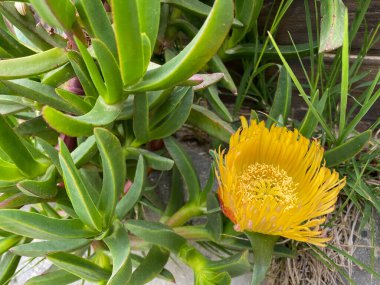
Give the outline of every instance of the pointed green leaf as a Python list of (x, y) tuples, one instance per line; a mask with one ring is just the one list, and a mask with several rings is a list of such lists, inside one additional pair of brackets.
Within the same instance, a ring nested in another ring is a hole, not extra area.
[(31, 196), (39, 197), (46, 199), (50, 199), (56, 196), (58, 190), (56, 184), (56, 173), (55, 166), (51, 165), (48, 169), (45, 174), (41, 179), (37, 180), (23, 180), (17, 184), (17, 188), (25, 194)]
[(137, 2), (138, 14), (139, 18), (140, 32), (146, 34), (149, 39), (151, 46), (151, 53), (153, 51), (158, 33), (160, 17), (160, 0), (139, 0)]
[(6, 237), (0, 239), (0, 256), (4, 253), (8, 251), (9, 249), (14, 248), (14, 246), (18, 244), (21, 241), (22, 237), (13, 235)]
[(46, 122), (54, 129), (61, 133), (72, 136), (88, 136), (92, 135), (93, 127), (107, 125), (111, 123), (118, 117), (122, 110), (123, 105), (122, 103), (113, 105), (109, 105), (105, 103), (103, 99), (99, 97), (96, 102), (95, 105), (91, 111), (84, 115), (76, 117), (66, 114), (65, 114), (47, 106), (43, 108), (43, 116)]
[(280, 67), (278, 80), (275, 95), (272, 106), (269, 113), (269, 117), (266, 124), (268, 128), (273, 122), (272, 118), (278, 121), (281, 117), (283, 126), (285, 126), (287, 122), (287, 118), (289, 114), (291, 105), (292, 89), (292, 82), (290, 77), (288, 73), (284, 67)]
[(0, 115), (0, 148), (7, 153), (9, 157), (23, 174), (28, 177), (35, 177), (40, 175), (44, 173), (47, 167), (47, 165), (37, 161), (32, 155), (26, 146), (26, 144), (18, 134), (9, 126), (4, 117)]
[(113, 218), (115, 208), (119, 198), (124, 188), (126, 173), (125, 161), (122, 149), (119, 140), (112, 133), (105, 129), (100, 128), (96, 128), (94, 132), (97, 144), (102, 161), (103, 171), (103, 184), (98, 204), (99, 211), (101, 212), (106, 225), (109, 225)]
[[(225, 51), (225, 55), (224, 60), (230, 60), (244, 57), (245, 58), (252, 58), (255, 54), (263, 52), (262, 59), (272, 60), (276, 60), (280, 59), (279, 55), (276, 50), (272, 47), (264, 44), (247, 43), (245, 44), (240, 44), (236, 46)], [(286, 59), (294, 59), (298, 58), (298, 56), (302, 58), (310, 55), (310, 52), (315, 53), (318, 49), (318, 42), (315, 41), (312, 46), (312, 50), (311, 51), (309, 43), (305, 43), (294, 45), (278, 45), (278, 47), (281, 52), (282, 56)], [(264, 47), (266, 49), (263, 51)]]
[(164, 249), (157, 246), (153, 246), (149, 251), (147, 255), (133, 273), (129, 282), (130, 285), (136, 285), (145, 284), (149, 282), (155, 278), (163, 269), (169, 258), (170, 252)]
[(43, 84), (55, 87), (57, 87), (61, 85), (69, 80), (75, 76), (75, 73), (71, 65), (71, 64), (68, 63), (63, 66), (59, 68), (53, 70), (49, 72), (44, 75), (41, 81)]
[(212, 9), (202, 28), (197, 35), (179, 55), (160, 67), (147, 72), (142, 81), (130, 87), (130, 91), (140, 91), (164, 89), (186, 80), (199, 70), (210, 60), (220, 47), (231, 26), (233, 18), (233, 0), (216, 0)]
[(204, 131), (210, 135), (223, 141), (227, 143), (229, 142), (230, 136), (235, 132), (229, 124), (222, 120), (212, 112), (205, 108), (198, 105), (193, 104), (190, 114), (188, 118), (187, 123), (196, 127)]
[(96, 98), (98, 95), (97, 89), (95, 87), (95, 82), (93, 82), (91, 75), (87, 69), (86, 65), (84, 61), (77, 51), (69, 51), (68, 53), (68, 57), (71, 65), (82, 86), (84, 92), (87, 98), (88, 97), (92, 98), (90, 97)]
[(189, 201), (193, 201), (197, 199), (201, 191), (200, 182), (198, 175), (192, 162), (190, 157), (179, 143), (172, 137), (169, 137), (164, 139), (165, 146), (167, 149), (170, 155), (173, 159), (181, 174), (184, 179), (184, 181), (189, 192)]
[(125, 150), (125, 158), (127, 159), (131, 159), (138, 160), (141, 154), (143, 156), (146, 161), (148, 166), (152, 168), (157, 170), (166, 171), (172, 169), (173, 165), (174, 165), (174, 161), (168, 158), (159, 155), (153, 152), (144, 149), (129, 147), (127, 147), (123, 150)]
[(121, 223), (117, 221), (114, 225), (112, 234), (104, 239), (104, 241), (107, 245), (110, 251), (113, 261), (113, 265), (112, 274), (107, 284), (110, 285), (118, 285), (129, 284), (129, 280), (132, 272), (132, 265), (130, 255), (130, 245), (127, 232), (124, 227)]
[(226, 121), (228, 122), (232, 122), (233, 121), (232, 117), (230, 113), (223, 102), (222, 101), (219, 96), (218, 90), (216, 86), (211, 86), (205, 90), (205, 96), (212, 108), (218, 115)]
[(24, 175), (22, 175), (15, 164), (11, 163), (8, 162), (0, 159), (0, 180), (3, 181), (15, 182), (20, 180), (24, 178)]
[(66, 112), (71, 112), (71, 106), (56, 94), (54, 88), (50, 86), (32, 80), (26, 79), (18, 79), (9, 81), (1, 80), (0, 82), (4, 84), (8, 89), (8, 94), (13, 95), (20, 96), (36, 101), (40, 104), (47, 105)]
[(117, 53), (115, 37), (111, 23), (106, 12), (104, 8), (101, 0), (78, 0), (75, 4), (78, 10), (80, 17), (84, 20), (89, 24), (91, 30), (89, 31), (90, 35), (99, 39), (108, 46), (114, 56), (117, 56)]
[(54, 240), (67, 238), (72, 239), (92, 237), (96, 234), (87, 228), (83, 223), (76, 219), (65, 219), (67, 220), (50, 218), (40, 214), (25, 212), (19, 210), (7, 209), (0, 209), (0, 229), (8, 231), (18, 235), (38, 239)]
[(169, 227), (163, 224), (156, 222), (141, 220), (129, 220), (126, 225), (129, 231), (138, 237), (152, 244), (162, 246), (166, 248), (175, 253), (178, 253), (182, 246), (186, 244), (186, 239), (185, 239), (177, 234)]
[(221, 213), (220, 211), (216, 211), (215, 210), (219, 209), (219, 204), (218, 200), (213, 193), (210, 193), (207, 198), (207, 210), (210, 211), (215, 211), (211, 213), (207, 215), (207, 221), (206, 228), (211, 235), (214, 240), (216, 241), (220, 241), (222, 233), (223, 225)]
[(76, 19), (76, 11), (74, 6), (70, 0), (62, 0), (58, 1), (54, 0), (29, 0), (33, 7), (45, 22), (52, 26), (59, 28), (62, 30), (70, 31)]
[[(100, 94), (103, 98), (106, 103), (111, 105), (117, 103), (122, 99), (123, 93), (123, 83), (118, 65), (115, 58), (112, 54), (108, 47), (101, 41), (96, 39), (92, 39), (92, 45), (101, 69), (107, 90), (107, 94)], [(129, 0), (125, 2), (130, 2)]]
[(16, 40), (13, 36), (4, 29), (0, 27), (0, 36), (1, 48), (5, 49), (6, 51), (11, 53), (14, 57), (21, 57), (31, 55), (35, 53), (35, 52), (20, 42)]
[(69, 104), (70, 104), (73, 110), (73, 113), (78, 114), (83, 114), (88, 113), (91, 109), (91, 105), (84, 101), (81, 96), (78, 95), (70, 92), (64, 89), (56, 89), (56, 93), (62, 98)]
[(13, 79), (27, 77), (44, 73), (65, 64), (68, 60), (66, 52), (62, 49), (58, 48), (54, 48), (47, 51), (24, 57), (17, 58), (13, 59), (1, 60), (0, 63), (0, 79)]
[(75, 117), (65, 114), (53, 108), (47, 106), (43, 108), (42, 114), (45, 120), (49, 125), (52, 128), (61, 133), (72, 136), (87, 136), (92, 135), (93, 127), (91, 124), (77, 120)]
[(50, 49), (57, 44), (54, 39), (45, 29), (41, 29), (41, 25), (36, 25), (35, 19), (33, 14), (30, 9), (26, 9), (26, 14), (22, 15), (16, 10), (14, 3), (10, 2), (0, 2), (0, 13), (4, 16), (20, 31), (27, 41), (31, 41), (31, 45), (37, 46), (36, 47), (41, 50), (46, 50)]
[(59, 157), (62, 170), (66, 190), (74, 209), (78, 216), (85, 224), (94, 229), (101, 231), (102, 229), (102, 218), (94, 202), (91, 197), (84, 181), (75, 165), (73, 161), (70, 153), (66, 146), (61, 139), (59, 143), (60, 148), (60, 152)]
[(60, 268), (83, 279), (90, 281), (97, 282), (101, 281), (106, 280), (110, 277), (110, 272), (106, 269), (103, 268), (88, 260), (72, 254), (61, 252), (57, 253), (54, 253), (47, 255), (47, 259), (55, 265)]
[(116, 209), (116, 214), (119, 219), (122, 220), (140, 199), (146, 183), (147, 175), (147, 168), (143, 156), (140, 155), (136, 169), (135, 175), (133, 183), (131, 187), (125, 195), (118, 203)]
[(259, 15), (263, 5), (264, 0), (258, 0), (254, 1), (248, 0), (237, 0), (235, 6), (235, 10), (236, 18), (244, 25), (243, 28), (233, 29), (230, 37), (228, 41), (228, 46), (231, 47), (235, 46), (239, 42), (244, 38), (246, 34), (250, 32), (257, 23), (257, 19)]
[(0, 284), (8, 284), (14, 275), (19, 264), (20, 258), (20, 256), (15, 255), (9, 252), (6, 252), (2, 257), (0, 263)]
[[(120, 67), (124, 84), (128, 86), (138, 81), (143, 76), (144, 68), (144, 55), (139, 18), (139, 14), (137, 0), (112, 0), (112, 10), (114, 22), (116, 38), (119, 56)], [(128, 17), (124, 16), (128, 13)]]
[(319, 48), (319, 53), (324, 52), (331, 51), (341, 46), (343, 42), (344, 28), (344, 17), (346, 9), (345, 4), (340, 0), (332, 0), (330, 1), (326, 0), (322, 0), (321, 3), (321, 13), (322, 17), (321, 22), (320, 43)]
[(99, 94), (102, 94), (102, 96), (106, 96), (106, 91), (107, 93), (106, 87), (103, 81), (103, 79), (98, 68), (91, 55), (84, 44), (80, 42), (76, 37), (75, 41), (82, 56), (86, 66), (89, 74)]
[(372, 134), (372, 130), (368, 130), (364, 132), (355, 136), (344, 143), (340, 145), (325, 152), (324, 158), (328, 167), (337, 165), (347, 160), (352, 158), (359, 152), (360, 152), (370, 139)]
[(59, 285), (65, 285), (70, 284), (80, 279), (81, 278), (68, 272), (64, 270), (54, 270), (56, 271), (52, 271), (46, 272), (41, 275), (30, 278), (25, 284), (26, 285), (52, 285), (50, 284)]
[(142, 93), (140, 94), (136, 94), (134, 97), (134, 103), (133, 126), (133, 130), (136, 138), (138, 142), (142, 144), (148, 142), (149, 140), (149, 105), (148, 98), (146, 93)]
[(165, 103), (160, 105), (157, 109), (155, 109), (152, 116), (150, 120), (151, 128), (157, 127), (157, 126), (161, 125), (162, 120), (169, 115), (176, 109), (178, 105), (186, 95), (189, 95), (190, 91), (191, 93), (190, 87), (178, 87), (174, 89), (174, 91), (170, 93), (170, 95), (165, 98)]
[(57, 252), (70, 252), (75, 251), (86, 246), (90, 244), (91, 241), (86, 239), (66, 239), (64, 240), (57, 240), (49, 241), (35, 242), (24, 244), (19, 245), (12, 248), (11, 252), (17, 255), (23, 256), (34, 257), (38, 257)]
[(189, 88), (182, 99), (177, 105), (175, 109), (165, 118), (162, 120), (158, 126), (150, 131), (150, 139), (159, 139), (167, 137), (171, 135), (181, 128), (188, 118), (190, 113), (194, 95), (193, 90)]

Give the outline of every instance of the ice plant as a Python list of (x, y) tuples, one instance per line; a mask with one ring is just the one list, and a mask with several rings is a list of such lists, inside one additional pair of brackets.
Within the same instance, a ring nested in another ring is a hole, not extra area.
[[(312, 141), (302, 136), (297, 130), (291, 131), (286, 128), (273, 125), (270, 129), (266, 128), (264, 122), (257, 123), (253, 120), (249, 126), (246, 119), (242, 118), (242, 126), (231, 138), (228, 152), (219, 150), (217, 162), (218, 168), (218, 181), (219, 185), (218, 194), (223, 213), (235, 224), (235, 230), (245, 232), (251, 241), (257, 263), (265, 266), (257, 269), (254, 273), (256, 280), (254, 284), (259, 284), (264, 277), (266, 269), (269, 265), (274, 244), (278, 236), (322, 246), (329, 240), (319, 226), (325, 222), (327, 214), (333, 212), (339, 191), (345, 186), (345, 178), (339, 179), (338, 173), (325, 167), (323, 161), (324, 150), (317, 140)], [(260, 255), (266, 262), (258, 259)]]

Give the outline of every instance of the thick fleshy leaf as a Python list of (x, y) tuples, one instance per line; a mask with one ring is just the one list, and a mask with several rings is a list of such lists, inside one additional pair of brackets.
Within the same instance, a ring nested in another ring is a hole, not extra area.
[(10, 95), (0, 95), (0, 114), (3, 115), (7, 115), (17, 113), (25, 110), (29, 108), (28, 103), (23, 100), (23, 98)]
[[(212, 7), (198, 0), (194, 0), (190, 2), (186, 0), (161, 0), (161, 3), (165, 3), (170, 4), (179, 8), (179, 9), (187, 11), (199, 16), (206, 17), (210, 14)], [(238, 28), (242, 28), (245, 26), (239, 20), (235, 19), (234, 18), (232, 25), (234, 27)]]
[(6, 237), (0, 239), (0, 256), (7, 251), (15, 246), (21, 241), (22, 237), (13, 235)]
[(147, 169), (143, 156), (140, 155), (136, 169), (135, 175), (133, 183), (131, 187), (125, 195), (118, 203), (116, 209), (116, 214), (119, 219), (122, 220), (140, 199), (146, 183), (147, 175), (146, 173)]
[(152, 280), (162, 271), (170, 256), (170, 252), (164, 249), (157, 246), (153, 246), (149, 251), (147, 255), (133, 273), (129, 282), (130, 285), (136, 285), (145, 284)]
[(79, 0), (74, 1), (80, 16), (85, 22), (89, 24), (89, 31), (90, 35), (99, 39), (106, 44), (111, 51), (114, 56), (117, 56), (117, 53), (115, 37), (111, 23), (106, 12), (104, 8), (101, 0)]
[(2, 60), (0, 62), (0, 79), (13, 79), (27, 77), (44, 73), (65, 64), (68, 60), (66, 52), (62, 49), (58, 48), (54, 48), (47, 51), (24, 57), (12, 59)]
[(233, 121), (232, 117), (230, 113), (221, 99), (220, 99), (218, 90), (216, 86), (210, 86), (209, 88), (204, 91), (205, 95), (206, 98), (209, 103), (214, 111), (222, 118), (226, 121), (228, 122), (232, 122)]
[[(159, 139), (167, 137), (171, 135), (176, 132), (180, 128), (181, 128), (188, 118), (191, 108), (193, 100), (194, 95), (193, 91), (190, 87), (189, 89), (185, 90), (186, 91), (181, 101), (176, 104), (175, 108), (164, 118), (160, 122), (155, 128), (151, 129), (149, 136), (151, 140), (154, 139)], [(165, 107), (162, 109), (166, 109), (163, 113), (168, 110)], [(168, 105), (169, 109), (172, 107)]]
[(319, 53), (324, 52), (331, 51), (342, 46), (343, 41), (344, 29), (344, 17), (346, 9), (344, 3), (340, 0), (333, 0), (329, 1), (325, 0), (321, 2), (321, 13), (322, 17), (321, 22), (320, 43), (319, 48)]
[(284, 126), (285, 126), (287, 122), (287, 118), (289, 114), (291, 105), (292, 89), (292, 82), (290, 77), (288, 73), (284, 67), (280, 67), (279, 76), (277, 84), (277, 88), (275, 94), (272, 106), (269, 113), (269, 117), (267, 121), (267, 127), (269, 127), (273, 122), (272, 118), (279, 122)]
[(200, 182), (198, 175), (192, 162), (190, 157), (179, 143), (172, 137), (169, 137), (164, 139), (165, 146), (168, 151), (170, 155), (173, 159), (181, 174), (183, 178), (189, 193), (189, 201), (193, 201), (197, 199), (201, 191)]
[(75, 73), (71, 65), (72, 64), (67, 63), (59, 68), (53, 70), (45, 74), (42, 79), (41, 82), (42, 83), (50, 86), (57, 87), (61, 85), (67, 81), (75, 76)]
[(183, 50), (180, 54), (162, 66), (147, 72), (142, 81), (127, 89), (129, 92), (140, 91), (164, 89), (186, 80), (203, 67), (213, 56), (217, 51), (223, 42), (228, 32), (233, 20), (233, 0), (216, 0), (210, 13), (203, 26), (197, 35)]
[(6, 51), (10, 53), (15, 57), (19, 57), (28, 56), (34, 54), (35, 52), (23, 44), (18, 41), (10, 34), (5, 30), (1, 28), (0, 29), (0, 36), (1, 48), (5, 49)]
[(87, 225), (92, 228), (101, 232), (102, 228), (102, 218), (100, 213), (95, 203), (92, 199), (86, 184), (80, 174), (73, 161), (70, 153), (66, 146), (61, 139), (59, 143), (60, 148), (60, 152), (59, 157), (64, 179), (66, 191), (75, 211), (80, 219)]
[(100, 72), (97, 65), (85, 45), (76, 38), (75, 37), (75, 41), (81, 54), (83, 58), (83, 60), (86, 66), (93, 83), (95, 86), (99, 94), (102, 94), (102, 96), (106, 96), (106, 91), (107, 93), (106, 87)]
[(17, 193), (13, 193), (15, 194), (7, 193), (10, 195), (4, 195), (4, 194), (1, 196), (0, 209), (15, 209), (20, 208), (27, 205), (33, 204), (40, 203), (44, 201), (45, 200), (37, 197), (35, 197), (29, 196), (19, 192)]
[(132, 265), (130, 255), (130, 245), (128, 237), (128, 233), (120, 222), (116, 221), (114, 225), (112, 234), (104, 239), (104, 241), (107, 245), (110, 251), (113, 261), (113, 265), (112, 274), (110, 278), (107, 283), (109, 285), (118, 285), (129, 284), (129, 280), (131, 276), (132, 272)]
[(161, 223), (142, 220), (129, 220), (126, 225), (129, 231), (140, 238), (152, 244), (164, 247), (175, 253), (178, 253), (182, 246), (186, 244), (186, 239), (185, 239), (177, 234), (169, 227)]
[(145, 69), (148, 65), (150, 60), (150, 56), (154, 49), (156, 40), (158, 33), (160, 18), (160, 0), (138, 0), (137, 5), (139, 21), (140, 29), (140, 33), (145, 33), (148, 37), (151, 48), (151, 51), (148, 58), (144, 57)]
[(11, 252), (17, 255), (23, 256), (34, 257), (38, 257), (57, 252), (71, 252), (79, 249), (89, 245), (91, 241), (86, 239), (64, 239), (66, 240), (61, 240), (45, 241), (29, 243), (19, 245), (12, 248)]
[(42, 50), (47, 50), (58, 44), (53, 37), (44, 29), (39, 26), (41, 25), (36, 25), (35, 19), (33, 14), (30, 9), (26, 9), (26, 14), (22, 15), (16, 10), (14, 3), (10, 2), (0, 2), (0, 10), (1, 14), (7, 18), (18, 30), (20, 30), (24, 37), (28, 39), (31, 43), (37, 47)]
[(213, 213), (208, 214), (207, 217), (207, 221), (206, 228), (212, 237), (215, 241), (220, 241), (221, 237), (223, 228), (222, 216), (220, 211), (214, 211), (220, 208), (218, 200), (215, 196), (214, 194), (210, 193), (207, 198), (207, 211), (208, 211)]
[(41, 275), (30, 278), (25, 284), (26, 285), (52, 285), (50, 284), (59, 285), (65, 285), (70, 284), (80, 279), (81, 278), (68, 272), (64, 270), (54, 270), (56, 271), (52, 271), (46, 272)]
[(78, 52), (74, 51), (68, 51), (68, 56), (71, 65), (82, 86), (84, 92), (87, 98), (96, 98), (98, 95), (98, 91), (100, 95), (100, 93), (95, 87), (95, 83), (96, 83), (89, 72), (87, 65)]
[(130, 147), (126, 147), (125, 149), (124, 147), (125, 158), (127, 159), (131, 159), (138, 160), (141, 154), (143, 156), (146, 161), (148, 166), (152, 168), (157, 170), (166, 171), (172, 169), (173, 165), (174, 165), (174, 161), (168, 158), (159, 155), (153, 152), (143, 149)]
[(325, 152), (324, 157), (326, 161), (326, 165), (330, 167), (330, 166), (334, 166), (354, 157), (358, 152), (360, 152), (370, 139), (372, 134), (371, 129), (357, 135), (340, 145)]
[(54, 253), (47, 255), (47, 259), (53, 263), (54, 265), (79, 277), (86, 280), (96, 282), (107, 280), (111, 274), (108, 270), (103, 268), (88, 260), (72, 254), (61, 252), (57, 253)]
[(228, 143), (231, 135), (235, 132), (230, 125), (221, 119), (212, 112), (205, 108), (198, 105), (193, 104), (190, 114), (188, 118), (187, 123), (196, 127), (204, 131), (210, 135), (223, 141)]
[(70, 239), (74, 239), (90, 237), (94, 236), (96, 233), (87, 228), (83, 223), (76, 219), (65, 219), (67, 220), (50, 218), (40, 214), (25, 212), (19, 210), (7, 209), (0, 209), (0, 229), (11, 232), (15, 234), (36, 239), (54, 240), (67, 238)]
[(43, 110), (43, 116), (45, 120), (51, 127), (59, 132), (63, 133), (70, 136), (88, 136), (92, 135), (93, 129), (94, 127), (107, 125), (111, 123), (118, 117), (121, 112), (123, 107), (122, 103), (113, 105), (109, 105), (105, 103), (103, 99), (100, 96), (97, 100), (95, 105), (91, 111), (84, 115), (76, 117), (63, 113), (47, 106)]
[(15, 255), (9, 252), (6, 252), (2, 257), (0, 263), (0, 284), (8, 284), (12, 277), (15, 273), (18, 266), (20, 260), (20, 256)]
[(46, 199), (50, 199), (56, 196), (58, 190), (56, 180), (56, 173), (55, 166), (51, 165), (48, 169), (42, 178), (38, 180), (25, 180), (21, 181), (17, 184), (17, 188), (25, 194), (31, 196), (39, 197)]
[(40, 175), (44, 173), (47, 167), (47, 165), (38, 161), (34, 158), (32, 154), (26, 146), (26, 142), (24, 142), (20, 136), (11, 128), (4, 117), (0, 115), (0, 148), (7, 153), (7, 155), (13, 162), (21, 172), (23, 174), (28, 177), (35, 177)]
[(228, 46), (231, 47), (235, 46), (239, 42), (244, 38), (246, 34), (250, 32), (257, 23), (257, 19), (259, 15), (263, 5), (264, 0), (258, 0), (254, 1), (248, 0), (236, 0), (235, 5), (235, 10), (236, 18), (244, 25), (243, 28), (233, 29), (230, 37), (228, 40)]
[(52, 26), (59, 28), (63, 30), (70, 31), (76, 19), (76, 11), (74, 6), (70, 0), (62, 0), (58, 1), (54, 0), (29, 0), (33, 7), (45, 22)]
[(20, 172), (15, 164), (0, 159), (0, 180), (2, 181), (6, 181), (13, 182), (18, 181), (24, 178), (25, 176)]
[(100, 128), (96, 128), (94, 132), (97, 144), (102, 161), (103, 171), (103, 184), (98, 204), (99, 211), (101, 212), (105, 225), (109, 225), (112, 221), (117, 202), (124, 188), (126, 173), (125, 161), (122, 148), (118, 139), (112, 133), (105, 129)]
[(249, 252), (248, 251), (244, 251), (244, 252), (237, 254), (221, 260), (215, 261), (211, 261), (207, 268), (209, 268), (217, 272), (224, 272), (224, 271), (228, 272), (231, 277), (233, 277), (241, 275), (250, 271), (251, 270), (251, 266), (248, 259)]
[(148, 98), (146, 93), (142, 93), (140, 94), (136, 94), (134, 97), (134, 103), (133, 126), (133, 130), (137, 141), (141, 144), (143, 144), (149, 141), (149, 105)]
[(79, 167), (84, 164), (88, 162), (98, 151), (96, 144), (95, 136), (91, 136), (86, 139), (86, 140), (79, 144), (79, 145), (76, 149), (75, 148), (71, 154), (71, 155), (76, 166)]
[[(144, 70), (144, 55), (142, 33), (140, 26), (138, 5), (137, 3), (142, 1), (134, 0), (125, 1), (123, 0), (112, 0), (112, 10), (114, 22), (116, 38), (119, 56), (120, 67), (124, 84), (128, 86), (138, 81), (143, 76)], [(128, 17), (124, 16), (128, 13)], [(151, 2), (157, 2), (156, 0)]]
[[(93, 48), (100, 66), (107, 90), (106, 94), (100, 94), (103, 98), (106, 103), (111, 105), (117, 103), (122, 99), (123, 93), (123, 84), (119, 68), (115, 58), (105, 43), (97, 39), (93, 39), (92, 44)], [(131, 2), (130, 0), (125, 2)]]
[(71, 112), (71, 106), (64, 100), (57, 95), (54, 88), (50, 86), (28, 79), (18, 79), (10, 81), (2, 80), (0, 82), (4, 84), (8, 89), (7, 94), (12, 95), (21, 96), (38, 102), (39, 104), (48, 105), (54, 108), (67, 112)]
[[(248, 44), (241, 44), (234, 47), (225, 51), (224, 60), (230, 60), (244, 57), (247, 58), (252, 58), (255, 54), (263, 52), (262, 51), (265, 45), (261, 44), (246, 43)], [(291, 45), (280, 45), (278, 46), (284, 58), (289, 59), (295, 59), (299, 56), (302, 58), (310, 55), (310, 46), (308, 42), (303, 44)], [(275, 49), (271, 48), (270, 46), (266, 46), (266, 48), (262, 55), (262, 59), (273, 60), (281, 59)], [(314, 41), (313, 46), (313, 52), (317, 52), (318, 48), (318, 43)]]
[(91, 105), (82, 99), (84, 97), (79, 96), (64, 89), (56, 89), (56, 93), (69, 104), (70, 104), (73, 110), (72, 114), (73, 113), (82, 115), (89, 112), (91, 109)]

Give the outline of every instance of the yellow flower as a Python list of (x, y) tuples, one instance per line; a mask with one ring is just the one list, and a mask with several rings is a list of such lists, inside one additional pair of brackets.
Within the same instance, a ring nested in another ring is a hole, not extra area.
[(316, 140), (311, 142), (297, 131), (291, 131), (284, 127), (272, 126), (269, 131), (262, 121), (258, 125), (254, 120), (249, 127), (246, 119), (242, 117), (242, 127), (230, 139), (230, 144), (228, 152), (219, 150), (217, 162), (219, 171), (217, 175), (219, 185), (218, 194), (222, 210), (227, 217), (234, 223), (236, 231), (245, 231), (280, 236), (321, 246), (329, 240), (319, 226), (325, 222), (325, 216), (333, 211), (339, 191), (345, 186), (345, 178), (340, 180), (337, 171), (331, 171), (322, 164), (324, 150)]

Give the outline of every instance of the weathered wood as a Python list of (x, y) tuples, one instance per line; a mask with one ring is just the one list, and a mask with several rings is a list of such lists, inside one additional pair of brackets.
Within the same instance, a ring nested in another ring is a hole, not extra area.
[[(304, 43), (308, 42), (308, 37), (306, 23), (306, 17), (304, 1), (300, 0), (295, 0), (286, 13), (279, 27), (276, 35), (276, 39), (279, 44), (291, 44), (289, 32), (295, 43)], [(376, 28), (380, 21), (380, 0), (373, 0), (366, 14), (365, 19), (368, 31)], [(269, 15), (271, 7), (275, 2), (275, 9), (272, 10), (277, 12), (276, 7), (278, 7), (280, 1), (266, 0), (263, 9), (260, 14), (259, 27), (263, 30), (267, 16)], [(365, 32), (364, 26), (362, 25), (358, 32), (352, 45), (352, 52), (357, 53), (362, 46)], [(348, 7), (350, 24), (354, 18), (356, 12), (360, 7), (360, 0), (348, 0), (343, 2)], [(314, 0), (309, 0), (310, 12), (312, 20), (314, 35), (316, 28), (316, 15), (315, 11)], [(380, 56), (380, 40), (373, 47), (369, 53), (371, 55), (375, 55)], [(320, 18), (319, 1), (317, 3), (318, 15)], [(270, 19), (274, 18), (273, 11)], [(321, 23), (319, 19), (317, 23)]]

